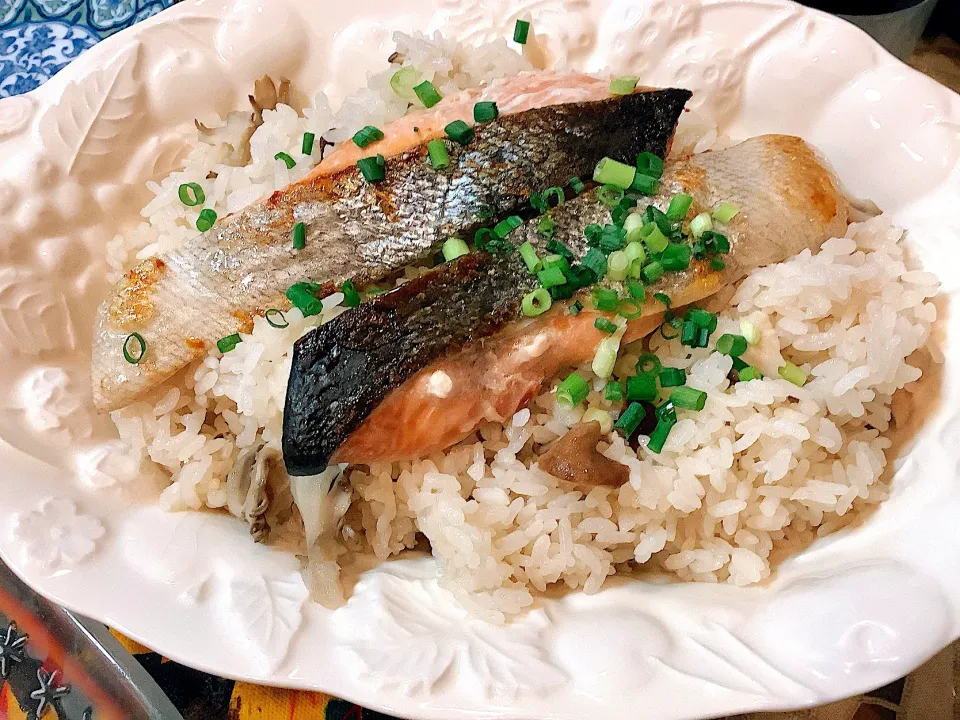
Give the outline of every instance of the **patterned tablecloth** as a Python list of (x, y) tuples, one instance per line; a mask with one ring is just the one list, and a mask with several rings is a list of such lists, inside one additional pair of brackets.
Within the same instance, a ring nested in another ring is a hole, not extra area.
[[(35, 608), (19, 599), (0, 572), (0, 720), (34, 720), (44, 716), (61, 720), (92, 720), (129, 716), (129, 712), (117, 714), (116, 703), (126, 707), (108, 678), (91, 676), (89, 657), (58, 637), (47, 616), (40, 618)], [(171, 5), (174, 0), (0, 0), (0, 97), (23, 93), (36, 88), (94, 43)], [(121, 641), (187, 720), (342, 720), (370, 720), (387, 717), (325, 694), (281, 690), (228, 680), (184, 667), (118, 635)], [(820, 708), (795, 712), (741, 716), (735, 720), (960, 720), (960, 644), (956, 642), (909, 676), (872, 692)], [(923, 43), (910, 63), (956, 89), (960, 89), (960, 46), (942, 38), (934, 43)]]

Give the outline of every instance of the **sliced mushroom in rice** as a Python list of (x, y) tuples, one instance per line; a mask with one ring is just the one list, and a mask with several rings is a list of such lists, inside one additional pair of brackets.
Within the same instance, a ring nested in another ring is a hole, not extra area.
[(259, 444), (241, 450), (227, 478), (227, 507), (231, 513), (247, 522), (250, 528), (250, 533), (255, 542), (263, 542), (268, 538), (270, 531), (267, 515), (270, 506), (271, 496), (269, 484), (271, 469), (282, 464), (282, 455), (277, 449), (265, 444)]

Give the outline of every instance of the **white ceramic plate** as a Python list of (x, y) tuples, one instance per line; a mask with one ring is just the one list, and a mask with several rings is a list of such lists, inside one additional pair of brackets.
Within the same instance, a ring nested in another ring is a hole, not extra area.
[[(390, 31), (428, 28), (475, 39), (508, 36), (518, 15), (529, 14), (550, 63), (639, 75), (645, 84), (688, 86), (735, 139), (769, 131), (799, 134), (821, 147), (855, 195), (872, 198), (910, 230), (914, 250), (952, 293), (960, 280), (960, 97), (895, 61), (862, 33), (841, 21), (779, 0), (758, 2), (638, 0), (358, 0), (318, 4), (289, 0), (190, 0), (98, 45), (34, 93), (0, 102), (0, 540), (2, 558), (40, 592), (80, 612), (100, 619), (176, 660), (217, 673), (260, 683), (321, 689), (395, 714), (428, 718), (634, 718), (688, 718), (819, 703), (878, 686), (909, 670), (960, 634), (960, 421), (959, 364), (951, 358), (943, 374), (939, 409), (927, 417), (911, 453), (899, 460), (892, 498), (855, 531), (832, 537), (785, 564), (771, 585), (762, 589), (615, 582), (598, 595), (568, 594), (504, 628), (468, 618), (437, 585), (430, 560), (391, 562), (363, 575), (347, 607), (334, 613), (308, 603), (294, 557), (252, 544), (242, 523), (212, 514), (164, 514), (153, 506), (157, 493), (116, 462), (107, 424), (90, 408), (88, 366), (92, 311), (104, 292), (104, 244), (114, 233), (131, 228), (144, 201), (143, 182), (171, 171), (184, 144), (184, 126), (198, 115), (241, 107), (254, 78), (266, 72), (342, 98), (390, 49)], [(955, 338), (960, 319), (946, 307), (942, 330)]]

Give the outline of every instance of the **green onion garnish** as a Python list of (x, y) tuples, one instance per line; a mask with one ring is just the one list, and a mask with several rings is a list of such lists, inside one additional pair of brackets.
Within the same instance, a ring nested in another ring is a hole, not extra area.
[(620, 381), (612, 380), (606, 384), (604, 391), (604, 396), (607, 401), (612, 402), (620, 402), (623, 398), (623, 385)]
[(566, 278), (563, 273), (559, 268), (556, 267), (538, 271), (537, 276), (541, 286), (548, 289), (556, 286), (563, 285), (567, 282)]
[(348, 279), (340, 286), (340, 290), (344, 295), (344, 299), (343, 303), (345, 307), (349, 307), (351, 308), (359, 306), (361, 303), (361, 297), (354, 284), (353, 281)]
[(578, 196), (583, 191), (585, 187), (582, 181), (578, 177), (574, 176), (569, 179), (568, 184)]
[(632, 402), (627, 407), (614, 425), (614, 429), (621, 433), (622, 436), (629, 438), (635, 432), (639, 425), (645, 417), (646, 412), (642, 405), (638, 402)]
[(630, 189), (635, 190), (645, 195), (651, 195), (655, 194), (659, 186), (659, 179), (637, 172), (634, 177), (633, 181), (631, 182)]
[(552, 254), (560, 255), (567, 259), (568, 261), (574, 258), (573, 252), (563, 243), (554, 239), (552, 239), (546, 243), (546, 250)]
[(537, 316), (549, 310), (552, 304), (552, 299), (549, 292), (543, 288), (539, 288), (523, 296), (521, 307), (521, 311), (524, 316), (531, 317)]
[(217, 213), (213, 210), (208, 208), (201, 211), (196, 222), (196, 226), (199, 231), (205, 232), (211, 229), (215, 223), (217, 218)]
[(683, 323), (680, 334), (680, 341), (682, 345), (696, 348), (700, 330), (701, 329), (695, 322), (688, 320)]
[(539, 234), (546, 238), (552, 238), (555, 228), (555, 222), (548, 216), (542, 216), (538, 221), (537, 230)]
[(650, 284), (658, 280), (662, 276), (664, 271), (662, 266), (658, 261), (654, 261), (642, 267), (641, 274), (641, 278), (645, 283)]
[(564, 300), (572, 298), (576, 289), (568, 283), (554, 286), (548, 289), (553, 300)]
[(303, 222), (299, 222), (294, 225), (292, 233), (292, 245), (295, 250), (301, 250), (305, 248), (306, 242), (305, 225)]
[(747, 366), (747, 367), (739, 371), (739, 377), (740, 381), (746, 381), (744, 382), (761, 379), (763, 378), (762, 373), (756, 368), (752, 366)]
[(553, 207), (557, 207), (563, 204), (565, 200), (565, 195), (563, 189), (554, 185), (542, 192), (542, 198), (547, 208), (551, 207), (550, 203), (550, 199), (553, 198), (555, 202), (554, 202)]
[(653, 298), (664, 305), (668, 310), (672, 304), (672, 300), (666, 293), (658, 292), (653, 294)]
[(528, 37), (530, 26), (530, 22), (528, 21), (518, 19), (516, 22), (513, 37), (514, 42), (521, 44), (526, 44)]
[(663, 160), (655, 154), (648, 152), (641, 152), (637, 158), (636, 165), (638, 173), (656, 179), (662, 178), (664, 167)]
[(432, 139), (427, 144), (427, 150), (431, 165), (436, 170), (442, 170), (449, 166), (449, 154), (443, 139)]
[(717, 221), (725, 224), (730, 222), (740, 211), (739, 207), (731, 203), (724, 201), (720, 201), (714, 208), (712, 214), (712, 218)]
[[(678, 318), (674, 318), (661, 324), (658, 330), (662, 338), (666, 340), (671, 340), (680, 337), (679, 329), (683, 326), (683, 322)], [(665, 329), (669, 328), (674, 332), (669, 332)]]
[(748, 364), (739, 357), (732, 357), (732, 364), (733, 370), (738, 372), (748, 367)]
[(638, 282), (632, 280), (627, 282), (627, 289), (630, 296), (639, 301), (644, 302), (646, 295), (646, 291), (644, 285)]
[[(264, 318), (268, 324), (275, 328), (281, 329), (289, 326), (289, 323), (282, 312), (275, 308), (270, 308), (264, 313)], [(279, 317), (279, 320), (274, 319)]]
[(651, 434), (647, 446), (650, 451), (659, 454), (662, 450), (669, 434), (676, 421), (663, 420), (659, 420), (655, 428)]
[(484, 123), (489, 122), (497, 118), (499, 113), (496, 102), (490, 101), (484, 101), (475, 103), (473, 111), (474, 119), (476, 123)]
[(646, 259), (646, 253), (641, 242), (633, 241), (629, 241), (624, 248), (624, 251), (630, 261), (639, 261), (641, 266)]
[(603, 312), (615, 312), (619, 299), (616, 290), (596, 287), (592, 291), (592, 302), (595, 308)]
[(741, 332), (747, 341), (749, 345), (758, 345), (761, 339), (761, 331), (757, 324), (747, 320), (740, 320), (740, 326)]
[(619, 300), (617, 307), (617, 314), (629, 320), (639, 318), (643, 313), (643, 302), (630, 297)]
[(631, 402), (636, 401), (651, 401), (657, 398), (657, 377), (653, 374), (644, 374), (628, 377), (626, 381), (626, 399)]
[(707, 347), (710, 335), (710, 330), (707, 328), (699, 328), (696, 346), (703, 348)]
[(704, 408), (707, 397), (707, 393), (688, 386), (683, 386), (675, 388), (670, 396), (670, 401), (678, 408), (689, 410), (699, 411)]
[(624, 196), (623, 190), (616, 186), (611, 184), (605, 184), (598, 192), (597, 196), (599, 201), (605, 206), (609, 208), (616, 208)]
[(285, 293), (286, 296), (295, 307), (301, 310), (302, 314), (307, 317), (319, 314), (323, 308), (321, 301), (316, 297), (315, 292), (320, 289), (320, 285), (314, 283), (304, 282), (300, 282), (290, 286)]
[(807, 378), (805, 371), (793, 364), (788, 362), (777, 370), (780, 377), (801, 388), (805, 383)]
[(296, 163), (294, 159), (290, 155), (282, 151), (275, 154), (274, 158), (277, 160), (281, 160), (285, 164), (288, 169), (290, 169), (294, 167)]
[(711, 270), (720, 271), (724, 270), (726, 266), (725, 262), (722, 258), (718, 257), (711, 257), (710, 262)]
[(609, 87), (609, 92), (614, 95), (627, 95), (632, 94), (640, 78), (637, 76), (622, 76), (611, 79)]
[(536, 210), (541, 213), (545, 212), (548, 208), (548, 204), (540, 193), (533, 192), (529, 199), (530, 205)]
[(442, 247), (442, 251), (445, 261), (450, 261), (458, 257), (469, 254), (469, 249), (465, 241), (456, 237), (449, 237), (444, 243)]
[(684, 315), (685, 319), (692, 321), (696, 326), (709, 328), (711, 333), (717, 328), (717, 317), (714, 313), (697, 308), (689, 308)]
[(224, 354), (229, 352), (242, 342), (242, 339), (239, 333), (234, 333), (234, 334), (220, 338), (217, 342), (217, 347), (220, 352)]
[(608, 224), (603, 227), (599, 237), (599, 249), (606, 253), (610, 253), (621, 248), (626, 234), (623, 229), (611, 224)]
[(391, 76), (390, 85), (394, 92), (400, 97), (406, 100), (411, 100), (415, 97), (414, 88), (420, 76), (419, 72), (412, 66), (407, 66), (399, 69)]
[(555, 268), (560, 270), (566, 277), (570, 272), (570, 264), (565, 256), (557, 254), (550, 254), (543, 258), (542, 264), (545, 269)]
[(530, 273), (537, 273), (543, 266), (534, 247), (527, 241), (520, 245), (518, 248), (519, 253), (524, 261)]
[(693, 198), (689, 194), (681, 193), (677, 193), (671, 200), (666, 213), (668, 219), (675, 222), (682, 221), (686, 216), (692, 204)]
[(385, 178), (385, 159), (382, 154), (378, 154), (374, 157), (369, 157), (358, 160), (357, 165), (362, 175), (367, 182), (373, 183), (382, 182)]
[(664, 251), (669, 244), (669, 240), (654, 221), (643, 226), (641, 233), (643, 237), (643, 241), (652, 253), (660, 253)]
[(437, 104), (442, 98), (436, 87), (429, 81), (423, 81), (412, 88), (414, 92), (426, 108), (430, 108)]
[(582, 260), (582, 265), (586, 267), (593, 272), (596, 278), (601, 278), (606, 274), (607, 266), (607, 256), (598, 248), (591, 248), (587, 253)]
[(575, 316), (581, 312), (583, 308), (583, 304), (578, 300), (569, 307), (568, 311), (570, 315)]
[(690, 232), (695, 238), (699, 238), (706, 232), (712, 229), (713, 226), (711, 216), (707, 213), (700, 213), (690, 221)]
[(522, 220), (517, 216), (509, 216), (495, 225), (492, 232), (500, 239), (504, 238), (522, 224)]
[(468, 144), (473, 138), (475, 134), (474, 129), (461, 120), (456, 120), (445, 126), (444, 131), (449, 138), (462, 145)]
[(606, 275), (610, 280), (615, 282), (625, 280), (629, 269), (631, 261), (623, 250), (618, 250), (611, 253), (607, 259), (608, 266)]
[(617, 325), (609, 320), (601, 317), (594, 320), (594, 327), (601, 332), (608, 334), (614, 334), (617, 330)]
[(658, 356), (653, 353), (647, 352), (640, 355), (635, 365), (635, 371), (639, 374), (643, 375), (647, 374), (651, 374), (655, 376), (659, 374), (662, 368), (662, 364)]
[(660, 262), (666, 271), (682, 271), (689, 268), (691, 259), (691, 249), (689, 245), (683, 244), (671, 244), (665, 248)]
[(605, 185), (609, 184), (624, 190), (630, 188), (636, 174), (636, 168), (616, 161), (607, 156), (599, 161), (594, 172), (593, 179), (597, 182)]
[(661, 387), (676, 387), (684, 385), (686, 381), (686, 373), (684, 369), (680, 368), (664, 368), (660, 371), (659, 378)]
[[(133, 332), (125, 338), (122, 348), (122, 352), (125, 360), (131, 364), (139, 364), (145, 355), (147, 348), (147, 344), (141, 333)], [(135, 345), (131, 349), (131, 342)]]
[(726, 333), (719, 338), (716, 343), (716, 348), (717, 352), (734, 357), (739, 357), (747, 350), (747, 340), (743, 336)]
[(365, 148), (370, 145), (383, 139), (384, 135), (382, 131), (375, 127), (368, 125), (363, 128), (353, 135), (352, 139), (355, 145), (361, 148)]
[(183, 205), (191, 207), (203, 204), (205, 201), (205, 195), (201, 186), (198, 183), (192, 182), (179, 185), (178, 196)]
[(585, 400), (589, 393), (589, 385), (583, 378), (576, 373), (572, 373), (557, 386), (556, 394), (558, 403), (568, 406), (573, 406), (578, 404)]
[(301, 151), (303, 155), (311, 155), (315, 140), (315, 134), (311, 132), (305, 132), (302, 141)]

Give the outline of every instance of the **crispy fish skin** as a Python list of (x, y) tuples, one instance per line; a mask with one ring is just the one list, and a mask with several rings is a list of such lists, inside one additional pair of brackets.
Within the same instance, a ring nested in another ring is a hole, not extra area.
[[(345, 279), (372, 280), (421, 258), (449, 236), (474, 229), (490, 216), (505, 216), (525, 204), (532, 193), (590, 172), (603, 155), (630, 161), (654, 138), (669, 137), (690, 92), (670, 88), (596, 101), (541, 107), (499, 117), (475, 128), (476, 136), (466, 147), (447, 141), (451, 166), (439, 173), (430, 166), (425, 143), (417, 144), (387, 161), (385, 182), (366, 183), (355, 164), (329, 174), (314, 173), (305, 180), (217, 223), (212, 229), (175, 250), (145, 261), (121, 280), (99, 310), (95, 326), (92, 363), (93, 398), (100, 411), (123, 407), (204, 353), (217, 339), (243, 329), (253, 314), (290, 306), (283, 293), (293, 283), (305, 280), (324, 283), (330, 290)], [(136, 330), (145, 338), (149, 349), (140, 364), (127, 364), (121, 351), (125, 337)], [(290, 232), (297, 221), (306, 224), (306, 248), (293, 250)]]
[[(461, 440), (485, 420), (503, 422), (539, 391), (543, 383), (564, 368), (590, 360), (604, 335), (592, 326), (597, 313), (587, 310), (573, 318), (561, 306), (536, 319), (503, 326), (504, 309), (512, 306), (515, 320), (519, 297), (534, 284), (517, 255), (497, 259), (478, 252), (418, 278), (417, 297), (430, 297), (432, 284), (442, 287), (440, 277), (459, 275), (461, 264), (488, 264), (491, 270), (460, 293), (445, 296), (454, 306), (444, 321), (443, 343), (432, 343), (422, 300), (417, 324), (402, 326), (403, 286), (323, 325), (300, 340), (295, 350), (284, 418), (284, 454), (288, 473), (310, 475), (329, 461), (363, 463), (423, 457)], [(735, 203), (742, 211), (724, 230), (732, 245), (723, 270), (718, 272), (702, 261), (694, 261), (688, 270), (667, 274), (649, 288), (642, 316), (629, 322), (624, 342), (640, 338), (660, 325), (664, 306), (651, 296), (658, 291), (670, 295), (674, 307), (696, 302), (762, 266), (783, 260), (805, 249), (817, 249), (827, 238), (844, 233), (848, 207), (831, 175), (800, 138), (772, 135), (752, 139), (730, 149), (695, 156), (668, 166), (654, 204), (664, 210), (675, 192), (685, 191), (695, 197), (691, 214), (711, 209), (720, 199)], [(582, 229), (588, 224), (608, 222), (610, 213), (589, 193), (552, 211), (556, 236), (581, 256), (586, 250)], [(356, 369), (380, 339), (356, 333), (385, 302), (393, 303), (388, 344), (377, 347), (376, 363), (393, 367), (387, 383), (372, 366), (354, 374), (342, 367), (334, 382), (322, 386), (324, 375), (337, 365), (338, 353), (349, 352)], [(531, 223), (518, 230), (514, 242), (542, 243)], [(489, 310), (495, 302), (497, 321), (471, 325), (484, 307)], [(437, 312), (446, 312), (441, 293), (437, 293)], [(417, 365), (421, 369), (390, 389)], [(370, 406), (372, 410), (360, 424), (356, 422)], [(361, 411), (343, 415), (344, 407)], [(315, 361), (326, 357), (322, 369)], [(482, 334), (500, 330), (496, 337)]]

